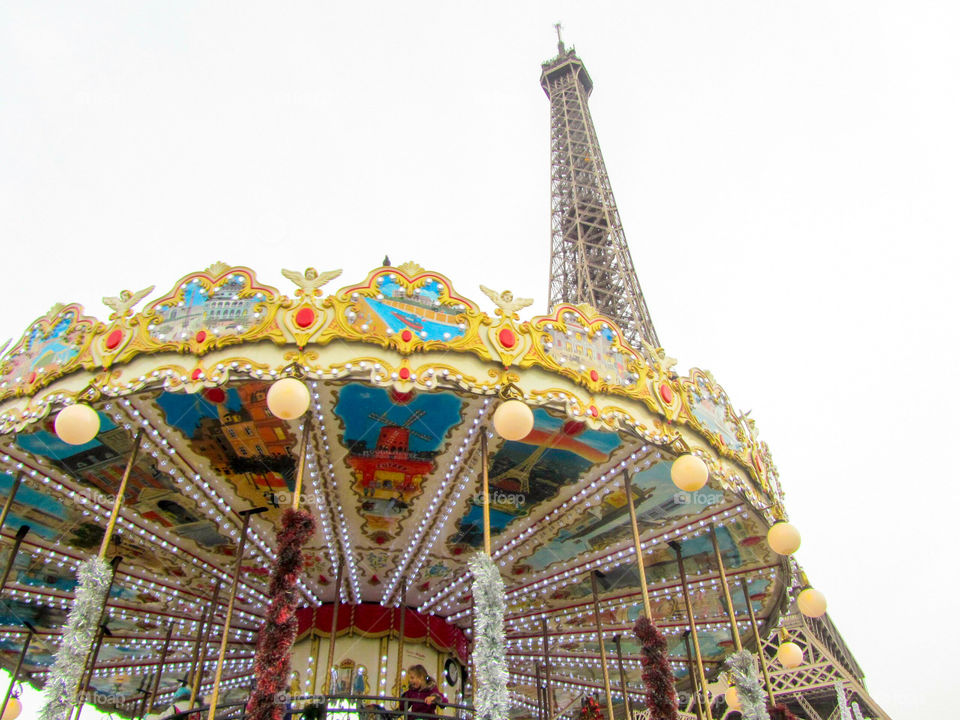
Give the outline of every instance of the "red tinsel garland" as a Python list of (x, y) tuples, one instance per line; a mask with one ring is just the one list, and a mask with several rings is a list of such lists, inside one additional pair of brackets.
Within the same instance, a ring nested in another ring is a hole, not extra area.
[(642, 677), (646, 688), (645, 697), (651, 720), (678, 720), (677, 701), (673, 674), (667, 656), (667, 643), (653, 622), (642, 615), (636, 623), (633, 632), (642, 645)]
[(598, 701), (592, 696), (588, 696), (581, 701), (581, 707), (578, 720), (603, 720), (603, 715), (601, 712)]
[(297, 631), (296, 601), (295, 586), (303, 565), (302, 547), (315, 531), (316, 522), (308, 511), (287, 509), (282, 516), (280, 530), (277, 535), (278, 551), (269, 589), (270, 603), (264, 625), (260, 631), (254, 663), (256, 686), (247, 705), (247, 720), (281, 720), (286, 709), (279, 699), (286, 691), (290, 674), (291, 650)]
[(770, 716), (771, 720), (797, 720), (796, 716), (792, 713), (786, 705), (782, 704), (772, 705), (768, 704), (767, 709)]

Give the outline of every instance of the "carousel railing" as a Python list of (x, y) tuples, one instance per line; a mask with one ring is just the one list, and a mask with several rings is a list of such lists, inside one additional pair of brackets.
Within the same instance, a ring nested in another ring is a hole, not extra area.
[[(318, 695), (314, 696), (285, 696), (280, 702), (286, 720), (424, 720), (457, 718), (461, 720), (473, 720), (475, 710), (472, 706), (448, 702), (438, 706), (439, 713), (435, 715), (411, 710), (410, 706), (418, 700), (408, 698), (378, 695)], [(246, 702), (222, 703), (217, 708), (214, 720), (244, 720)], [(209, 707), (199, 707), (169, 716), (166, 720), (204, 720), (209, 713)]]

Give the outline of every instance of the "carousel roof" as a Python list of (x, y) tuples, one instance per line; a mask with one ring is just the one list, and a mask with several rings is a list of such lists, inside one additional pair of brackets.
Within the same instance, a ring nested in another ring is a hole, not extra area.
[[(0, 491), (7, 496), (18, 473), (24, 477), (2, 532), (10, 539), (22, 524), (30, 527), (4, 594), (0, 647), (4, 666), (15, 665), (26, 620), (39, 630), (26, 667), (39, 684), (55, 653), (79, 562), (95, 553), (136, 434), (143, 434), (111, 552), (123, 557), (109, 602), (110, 630), (93, 683), (99, 691), (132, 698), (157, 664), (167, 629), (172, 624), (172, 644), (162, 688), (171, 693), (187, 670), (198, 624), (219, 583), (228, 584), (241, 525), (238, 511), (267, 507), (252, 519), (224, 676), (245, 689), (252, 675), (253, 642), (265, 610), (276, 522), (289, 503), (306, 426), (304, 503), (319, 521), (299, 584), (304, 608), (332, 602), (338, 561), (345, 563), (341, 602), (408, 606), (469, 630), (471, 603), (467, 558), (482, 545), (482, 499), (479, 495), (480, 439), (502, 397), (520, 397), (534, 409), (534, 430), (517, 442), (488, 431), (493, 553), (506, 583), (508, 652), (515, 692), (533, 698), (534, 665), (547, 627), (555, 683), (573, 690), (600, 686), (598, 645), (593, 623), (589, 571), (602, 570), (600, 611), (606, 636), (621, 635), (628, 677), (639, 680), (639, 648), (630, 631), (640, 612), (640, 588), (626, 503), (634, 502), (641, 530), (653, 615), (668, 637), (677, 677), (686, 676), (682, 633), (687, 624), (671, 540), (682, 543), (706, 667), (716, 669), (731, 645), (708, 530), (714, 524), (729, 578), (746, 578), (752, 604), (761, 622), (774, 623), (785, 602), (791, 567), (763, 541), (769, 524), (784, 514), (776, 470), (751, 421), (737, 411), (709, 371), (678, 376), (662, 348), (629, 348), (618, 327), (586, 306), (559, 305), (550, 314), (521, 321), (517, 313), (529, 302), (483, 288), (496, 308), (492, 315), (454, 290), (446, 277), (411, 264), (374, 269), (365, 280), (327, 294), (320, 288), (339, 273), (283, 272), (297, 287), (288, 295), (259, 282), (251, 269), (220, 264), (186, 276), (168, 293), (133, 311), (146, 292), (105, 299), (114, 311), (102, 322), (77, 305), (59, 305), (34, 323), (0, 361)], [(272, 381), (287, 376), (303, 378), (312, 392), (312, 419), (287, 422), (269, 413), (265, 396)], [(101, 415), (101, 432), (85, 445), (66, 445), (52, 430), (58, 409), (76, 401), (91, 404)], [(694, 494), (678, 490), (669, 477), (672, 460), (685, 451), (699, 455), (711, 469), (709, 485)], [(735, 592), (734, 603), (746, 623), (746, 602)]]

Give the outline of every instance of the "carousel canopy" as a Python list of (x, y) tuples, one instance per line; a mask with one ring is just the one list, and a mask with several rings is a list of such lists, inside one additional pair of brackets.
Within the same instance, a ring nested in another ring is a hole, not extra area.
[[(39, 630), (25, 665), (38, 685), (52, 661), (76, 583), (77, 564), (97, 552), (119, 482), (135, 442), (140, 442), (109, 555), (123, 556), (107, 608), (110, 629), (93, 679), (94, 688), (115, 698), (143, 695), (143, 678), (155, 671), (168, 628), (173, 632), (160, 691), (171, 693), (188, 670), (201, 620), (221, 584), (217, 606), (225, 604), (244, 509), (267, 508), (252, 518), (226, 660), (225, 684), (246, 688), (251, 681), (254, 639), (264, 616), (279, 514), (290, 505), (299, 460), (304, 462), (303, 504), (318, 520), (299, 585), (302, 609), (332, 604), (338, 564), (343, 561), (342, 604), (408, 607), (469, 637), (472, 608), (467, 560), (482, 547), (481, 436), (487, 434), (492, 552), (506, 584), (508, 655), (514, 692), (534, 700), (533, 680), (546, 633), (555, 686), (577, 693), (600, 687), (599, 652), (592, 611), (590, 571), (600, 571), (600, 612), (606, 639), (620, 634), (628, 678), (638, 681), (640, 648), (630, 631), (641, 612), (640, 587), (627, 503), (636, 506), (654, 619), (666, 634), (677, 677), (687, 676), (683, 635), (687, 622), (672, 541), (679, 541), (690, 581), (702, 652), (709, 672), (729, 653), (731, 642), (709, 530), (714, 526), (741, 623), (749, 620), (740, 578), (761, 623), (773, 623), (784, 606), (791, 567), (764, 541), (768, 527), (784, 513), (776, 470), (751, 421), (736, 410), (710, 373), (694, 369), (684, 378), (661, 348), (630, 348), (616, 325), (586, 306), (559, 305), (550, 314), (521, 321), (518, 314), (530, 302), (483, 287), (495, 310), (489, 315), (441, 275), (410, 264), (376, 269), (363, 281), (326, 294), (322, 287), (340, 273), (283, 272), (297, 286), (287, 295), (258, 281), (252, 269), (218, 264), (185, 277), (170, 291), (133, 310), (151, 290), (104, 299), (114, 311), (101, 321), (77, 305), (58, 305), (28, 328), (0, 362), (0, 490), (6, 497), (22, 477), (2, 532), (7, 539), (29, 525), (4, 593), (0, 642), (6, 667), (15, 665), (28, 621)], [(287, 421), (269, 411), (266, 395), (274, 382), (287, 376), (302, 379), (309, 390), (309, 413)], [(99, 431), (88, 443), (68, 445), (54, 431), (59, 410), (81, 402), (99, 413)], [(505, 440), (493, 430), (492, 414), (506, 398), (520, 399), (533, 410), (533, 429), (520, 440)], [(709, 466), (709, 484), (693, 493), (680, 490), (670, 478), (674, 459), (689, 452)]]

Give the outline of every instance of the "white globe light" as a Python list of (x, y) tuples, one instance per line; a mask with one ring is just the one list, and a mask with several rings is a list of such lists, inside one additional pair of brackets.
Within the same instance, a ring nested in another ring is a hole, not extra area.
[(20, 715), (22, 711), (22, 705), (20, 700), (16, 696), (10, 697), (5, 709), (0, 720), (16, 720)]
[(267, 394), (267, 404), (272, 414), (281, 419), (290, 420), (298, 418), (306, 412), (310, 404), (310, 392), (306, 385), (301, 381), (295, 378), (283, 378), (273, 383)]
[(807, 588), (800, 592), (797, 598), (798, 607), (802, 614), (808, 617), (820, 617), (826, 612), (827, 604), (826, 599), (823, 593), (813, 588)]
[(76, 445), (86, 444), (95, 438), (100, 429), (100, 418), (97, 412), (87, 405), (83, 404), (75, 404), (66, 407), (59, 412), (54, 422), (54, 426), (57, 437), (67, 444)]
[(794, 526), (787, 522), (778, 522), (769, 529), (767, 535), (767, 540), (770, 547), (779, 555), (792, 555), (800, 547), (801, 541), (800, 534)]
[(679, 489), (689, 492), (694, 492), (701, 489), (707, 483), (709, 476), (709, 469), (702, 459), (695, 455), (685, 454), (677, 458), (671, 466), (671, 479)]
[(786, 668), (795, 668), (802, 664), (803, 660), (803, 652), (798, 644), (788, 641), (786, 642), (781, 642), (777, 653), (777, 657), (781, 664)]
[(507, 400), (496, 409), (493, 418), (493, 424), (498, 434), (506, 440), (520, 440), (524, 438), (532, 431), (534, 424), (533, 412), (526, 404), (519, 400)]
[(731, 710), (740, 710), (740, 703), (736, 688), (735, 686), (731, 685), (724, 694), (726, 703)]

